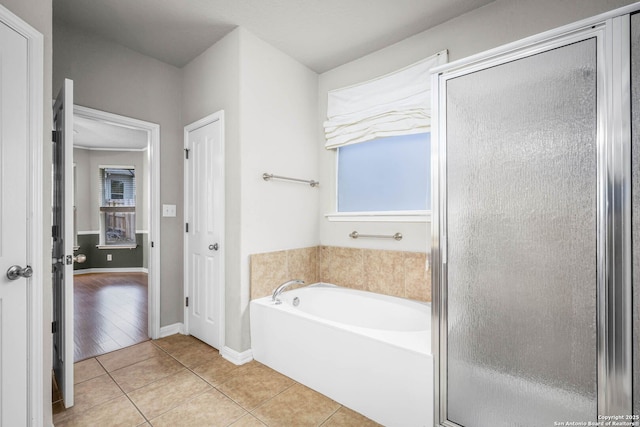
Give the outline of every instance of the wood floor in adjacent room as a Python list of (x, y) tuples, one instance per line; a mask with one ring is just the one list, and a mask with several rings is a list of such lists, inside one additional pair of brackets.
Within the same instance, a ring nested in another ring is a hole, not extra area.
[(148, 319), (147, 315), (148, 293), (148, 282), (146, 273), (98, 273), (94, 274), (83, 274), (74, 276), (74, 324), (75, 330), (74, 334), (75, 350), (74, 358), (76, 362), (110, 352), (148, 340)]

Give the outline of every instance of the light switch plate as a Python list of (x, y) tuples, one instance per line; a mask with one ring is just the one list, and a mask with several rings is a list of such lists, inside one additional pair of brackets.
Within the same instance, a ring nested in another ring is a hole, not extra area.
[(173, 205), (163, 204), (163, 208), (162, 213), (163, 211), (163, 217), (176, 217), (176, 205)]

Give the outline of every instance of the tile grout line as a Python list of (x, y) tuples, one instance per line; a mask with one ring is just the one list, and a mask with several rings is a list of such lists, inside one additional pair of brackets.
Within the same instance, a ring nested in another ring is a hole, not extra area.
[[(159, 346), (152, 340), (152, 342), (156, 347), (164, 352), (175, 360), (182, 365), (185, 369), (193, 374), (203, 381), (207, 385), (211, 388), (209, 389), (189, 398), (190, 399), (185, 400), (183, 404), (190, 402), (200, 396), (211, 391), (211, 390), (215, 390), (219, 392), (236, 404), (246, 412), (246, 414), (241, 415), (244, 416), (250, 412), (243, 406), (224, 393), (215, 386), (208, 382), (208, 381), (193, 370), (201, 365), (195, 366), (191, 368), (187, 366), (175, 357), (165, 349)], [(163, 413), (158, 416), (160, 416), (176, 408), (174, 407)], [(219, 350), (215, 349), (218, 351), (218, 357), (222, 357), (219, 354)], [(238, 420), (234, 420), (232, 423), (236, 422)], [(150, 423), (150, 419), (146, 421)]]
[[(246, 412), (238, 420), (234, 420), (230, 425), (236, 422), (241, 418), (247, 415), (250, 415), (268, 427), (269, 424), (254, 413), (256, 411), (266, 405), (280, 395), (297, 385), (305, 386), (289, 377), (276, 371), (273, 371), (291, 380), (292, 384), (282, 390), (271, 397), (262, 402), (257, 406), (252, 409), (249, 409), (219, 388), (234, 378), (229, 378), (223, 382), (217, 385), (212, 384), (196, 372), (193, 370), (202, 365), (194, 366), (190, 368), (185, 365), (164, 349), (154, 344), (155, 345), (184, 366), (189, 371), (205, 382), (208, 385), (229, 399)], [(345, 406), (331, 399), (338, 404), (338, 408), (325, 418), (319, 425), (320, 426), (325, 424), (339, 411)], [(209, 391), (205, 391), (185, 401), (188, 402)], [(268, 366), (262, 364), (251, 369), (259, 369), (259, 366), (264, 366), (271, 370)], [(218, 357), (222, 357), (217, 349), (218, 353)], [(236, 369), (240, 368), (240, 364)]]
[(267, 423), (254, 414), (255, 411), (261, 408), (274, 399), (278, 396), (282, 394), (290, 389), (295, 386), (299, 384), (294, 380), (288, 377), (286, 377), (293, 381), (293, 384), (292, 384), (273, 396), (262, 402), (257, 406), (251, 410), (249, 410), (243, 407), (243, 409), (244, 409), (253, 416), (258, 419), (262, 422), (266, 424)]
[[(185, 369), (195, 375), (197, 375), (196, 373), (166, 350), (154, 342), (156, 340), (150, 340), (153, 345), (159, 350), (163, 352), (181, 365)], [(197, 397), (201, 396), (206, 393), (212, 390), (210, 389), (197, 394), (186, 400), (183, 404), (191, 401)], [(176, 372), (176, 373), (153, 381), (143, 386), (146, 387), (149, 385), (178, 374), (180, 372)], [(136, 406), (136, 409), (138, 409), (146, 421), (151, 425), (151, 420), (147, 418), (141, 410)], [(176, 408), (181, 405), (178, 405), (160, 414), (156, 418), (157, 418)], [(214, 387), (198, 375), (198, 378), (200, 378), (209, 386), (212, 388)], [(144, 387), (141, 387), (133, 391), (139, 390)], [(127, 398), (131, 399), (127, 394)], [(131, 402), (135, 407), (135, 403)]]
[[(128, 395), (120, 385), (106, 368), (96, 357), (96, 359), (98, 362), (103, 368), (107, 373), (111, 379), (122, 392), (124, 396), (125, 396), (143, 418), (145, 422), (149, 422), (149, 421), (144, 414), (137, 406)], [(131, 366), (135, 364), (130, 364), (132, 365), (128, 365), (126, 366)], [(149, 359), (144, 359), (147, 360)]]
[[(228, 424), (229, 426), (236, 422), (241, 418), (248, 414), (253, 416), (250, 411), (238, 402), (233, 399), (221, 390), (216, 386), (212, 385), (211, 383), (194, 371), (194, 369), (201, 365), (190, 367), (186, 366), (179, 360), (166, 350), (156, 344), (155, 344), (152, 339), (152, 343), (158, 348), (163, 351), (183, 366), (187, 370), (196, 376), (200, 379), (206, 384), (210, 387), (210, 389), (189, 398), (190, 399), (185, 400), (183, 404), (190, 402), (206, 393), (210, 392), (211, 390), (215, 390), (223, 395), (238, 406), (245, 412), (242, 416)], [(218, 351), (218, 357), (222, 357), (217, 349), (215, 350)], [(175, 408), (175, 407), (163, 413), (164, 414)], [(226, 381), (218, 385), (222, 385), (228, 381)], [(150, 419), (146, 421), (150, 423)], [(231, 381), (231, 378), (227, 379)]]
[[(219, 388), (221, 386), (222, 386), (233, 379), (234, 378), (228, 378), (227, 380), (221, 383), (216, 386), (211, 385), (215, 389), (237, 405), (248, 413), (253, 415), (251, 410), (247, 409), (246, 407)], [(257, 365), (256, 367), (250, 368), (253, 369), (258, 369)], [(209, 384), (211, 384), (203, 378), (202, 379)], [(198, 375), (201, 378), (198, 374), (194, 372), (194, 374)], [(262, 406), (262, 402), (261, 404), (258, 406)], [(238, 368), (241, 366), (243, 365), (239, 365)], [(253, 409), (255, 410), (257, 407)]]
[[(119, 386), (125, 395), (136, 409), (142, 416), (147, 423), (151, 424), (151, 421), (135, 403), (131, 398), (128, 393), (124, 392), (117, 382), (111, 377), (114, 382)], [(156, 349), (160, 350), (172, 358), (184, 368), (189, 371), (194, 372), (176, 358), (169, 353), (163, 348), (157, 345), (153, 340), (148, 340), (153, 344)], [(134, 392), (162, 380), (178, 374), (179, 372), (163, 377), (149, 383), (130, 392)], [(208, 390), (194, 396), (186, 401), (184, 402), (188, 402), (201, 395), (209, 391)], [(171, 410), (175, 408), (174, 407), (158, 415), (156, 418), (163, 415)], [(148, 360), (156, 356), (152, 356), (144, 360)], [(129, 365), (126, 366), (132, 366), (136, 363)]]
[(334, 415), (344, 407), (343, 405), (337, 402), (335, 402), (339, 404), (339, 407), (326, 418), (319, 426), (320, 427), (324, 426)]
[[(146, 416), (140, 409), (133, 401), (129, 395), (130, 394), (124, 391), (124, 390), (102, 363), (95, 357), (96, 361), (100, 364), (107, 374), (111, 379), (118, 387), (140, 414), (146, 422), (150, 423), (150, 420)], [(122, 367), (115, 370), (114, 371), (135, 365), (136, 364), (150, 359), (157, 356), (150, 356), (145, 359)], [(161, 350), (170, 356), (165, 350), (155, 344), (152, 340), (147, 340), (157, 349)], [(169, 376), (155, 380), (144, 386), (145, 387), (161, 380)], [(141, 389), (142, 387), (130, 391), (132, 392)], [(177, 362), (184, 366), (181, 362), (174, 358)]]
[[(122, 389), (117, 382), (113, 379), (109, 373), (105, 369), (105, 374), (102, 374), (96, 377), (89, 379), (88, 381), (97, 378), (106, 374), (116, 385), (121, 391), (123, 395), (120, 395), (94, 405), (76, 413), (63, 417), (61, 421), (66, 421), (71, 420), (99, 406), (107, 403), (126, 395)], [(75, 408), (75, 404), (73, 407), (68, 409)], [(65, 408), (65, 412), (68, 410)], [(73, 387), (75, 388), (75, 383)], [(82, 383), (86, 382), (85, 380)], [(75, 394), (75, 389), (74, 391)]]
[[(61, 421), (66, 421), (74, 418), (100, 405), (111, 401), (122, 396), (118, 396), (103, 402), (97, 404), (78, 412), (77, 414), (73, 414), (63, 417)], [(97, 359), (97, 357), (93, 357), (99, 364), (105, 372), (105, 373), (76, 384), (74, 384), (74, 395), (75, 393), (75, 386), (99, 377), (106, 374), (118, 387), (124, 395), (125, 393), (121, 388), (110, 375), (101, 363)], [(68, 410), (65, 406), (65, 412)], [(75, 363), (79, 363), (75, 361), (74, 366), (75, 368)], [(90, 359), (84, 359), (89, 361)], [(63, 399), (59, 400), (63, 402)], [(76, 406), (74, 405), (72, 408)]]
[[(233, 378), (229, 378), (225, 381), (215, 386), (210, 383), (204, 378), (194, 371), (199, 365), (192, 368), (186, 366), (163, 348), (159, 347), (163, 351), (180, 363), (187, 369), (210, 386), (233, 402), (245, 411), (244, 417), (248, 414), (259, 420), (262, 423), (268, 426), (268, 424), (254, 414), (254, 411), (263, 406), (270, 401), (299, 383), (283, 374), (280, 374), (290, 379), (293, 383), (278, 393), (266, 400), (262, 402), (257, 406), (251, 410), (246, 407), (219, 388)], [(195, 396), (188, 400), (189, 402), (198, 396)], [(222, 357), (217, 349), (218, 353), (218, 357)], [(240, 364), (236, 369), (240, 368)], [(202, 392), (199, 396), (206, 392)], [(232, 424), (238, 420), (236, 420), (231, 423)], [(154, 345), (158, 346), (154, 342)], [(257, 369), (257, 367), (252, 369)]]
[[(169, 356), (180, 365), (182, 372), (182, 369), (192, 374), (206, 385), (207, 389), (194, 395), (183, 401), (179, 404), (155, 416), (154, 419), (159, 417), (180, 406), (187, 404), (201, 396), (214, 390), (224, 396), (239, 407), (243, 411), (242, 415), (228, 424), (231, 425), (244, 417), (249, 416), (254, 418), (263, 424), (268, 426), (269, 424), (256, 415), (256, 411), (273, 401), (274, 399), (298, 385), (303, 385), (288, 376), (278, 373), (291, 381), (291, 384), (267, 399), (261, 402), (251, 410), (239, 402), (235, 400), (220, 388), (238, 376), (230, 374), (222, 383), (214, 385), (194, 370), (205, 365), (208, 360), (191, 367), (188, 366), (155, 342), (158, 340), (151, 340), (154, 349), (161, 350), (162, 353), (151, 355), (144, 359), (115, 370), (113, 372), (136, 364), (164, 354)], [(119, 398), (124, 395), (144, 420), (140, 425), (147, 423), (151, 424), (151, 419), (147, 417), (133, 400), (129, 394), (162, 380), (178, 374), (176, 373), (158, 379), (133, 390), (128, 393), (124, 391), (123, 387), (119, 384), (101, 361), (95, 356), (94, 358), (98, 364), (121, 391), (121, 395), (95, 405), (69, 417), (62, 418), (65, 420), (70, 420), (95, 408)], [(333, 411), (323, 420), (317, 426), (323, 426), (339, 411), (344, 407), (341, 403), (333, 401), (339, 406)], [(271, 369), (267, 366), (263, 365), (256, 361), (256, 365), (248, 368), (252, 370), (264, 368)], [(191, 347), (191, 343), (180, 344), (179, 349)], [(231, 373), (241, 367), (239, 365), (229, 372)], [(221, 357), (219, 351), (214, 348), (218, 353), (213, 357)]]
[(185, 400), (181, 403), (159, 414), (153, 418), (152, 419), (148, 419), (141, 410), (136, 407), (142, 414), (146, 421), (150, 423), (151, 425), (151, 420), (154, 419), (158, 418), (177, 408), (178, 407), (188, 403), (205, 394), (209, 392), (214, 388), (212, 387), (209, 389), (201, 392)]

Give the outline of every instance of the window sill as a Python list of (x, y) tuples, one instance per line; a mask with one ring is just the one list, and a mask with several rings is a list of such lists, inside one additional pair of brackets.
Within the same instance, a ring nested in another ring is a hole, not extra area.
[(408, 222), (423, 223), (431, 222), (431, 211), (401, 211), (397, 212), (341, 212), (326, 214), (325, 215), (328, 221), (333, 222)]
[(96, 245), (96, 248), (101, 250), (108, 249), (136, 249), (138, 245), (134, 244), (135, 245)]
[(103, 206), (99, 208), (100, 212), (104, 212), (123, 213), (135, 213), (136, 210), (135, 206)]

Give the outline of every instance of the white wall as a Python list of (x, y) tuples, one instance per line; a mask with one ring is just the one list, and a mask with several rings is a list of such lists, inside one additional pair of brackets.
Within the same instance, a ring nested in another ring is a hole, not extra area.
[(183, 127), (201, 118), (221, 110), (225, 110), (225, 192), (226, 196), (225, 211), (225, 266), (225, 333), (226, 345), (238, 351), (242, 350), (241, 335), (240, 312), (240, 219), (241, 215), (240, 204), (240, 119), (239, 106), (240, 102), (239, 81), (240, 74), (239, 65), (239, 31), (234, 30), (183, 68), (182, 83), (182, 101)]
[(180, 99), (181, 95), (181, 71), (177, 68), (138, 53), (122, 46), (55, 22), (53, 27), (54, 43), (53, 85), (57, 90), (65, 77), (74, 80), (74, 90), (75, 104), (160, 124), (160, 203), (178, 205), (177, 217), (173, 218), (161, 218), (160, 266), (160, 325), (164, 326), (182, 321), (182, 279), (183, 275), (182, 256), (183, 231), (182, 194), (182, 159), (183, 153)]
[[(444, 49), (448, 49), (450, 62), (483, 51), (617, 8), (635, 2), (631, 0), (498, 0), (494, 2), (381, 50), (321, 74), (319, 81), (319, 110), (318, 123), (326, 120), (327, 102), (327, 91), (365, 81), (401, 68)], [(430, 245), (430, 224), (364, 223), (340, 223), (327, 221), (323, 214), (335, 211), (335, 152), (323, 149), (324, 136), (321, 130), (318, 136), (317, 151), (319, 158), (320, 181), (327, 184), (322, 186), (320, 208), (318, 215), (321, 244), (328, 245), (416, 251), (426, 251)], [(363, 239), (353, 240), (347, 236), (353, 229), (363, 233), (392, 234), (399, 231), (404, 237), (400, 243), (392, 240)]]
[[(264, 181), (261, 176), (265, 172), (296, 178), (318, 180), (318, 167), (315, 147), (317, 131), (317, 74), (246, 30), (240, 28), (240, 119), (242, 160), (241, 165), (241, 195), (242, 219), (240, 280), (241, 294), (240, 305), (242, 313), (242, 349), (250, 346), (248, 309), (250, 289), (249, 258), (251, 254), (318, 245), (318, 234), (316, 216), (319, 206), (319, 188), (313, 188), (308, 185), (281, 181)], [(274, 289), (280, 283), (273, 283)]]
[(315, 152), (316, 143), (317, 87), (318, 75), (306, 67), (244, 29), (240, 29), (241, 51), (240, 72), (242, 175), (242, 205), (243, 209), (242, 226), (243, 233), (242, 248), (245, 254), (311, 246), (317, 244), (318, 236), (314, 214), (318, 208), (318, 188), (313, 188), (306, 184), (278, 181), (264, 181), (261, 175), (265, 172), (305, 179), (317, 179), (318, 169)]
[(317, 163), (315, 157), (317, 75), (308, 69), (243, 29), (239, 27), (186, 66), (183, 77), (183, 121), (185, 125), (221, 109), (225, 109), (226, 131), (226, 289), (226, 345), (237, 351), (245, 351), (250, 345), (248, 313), (249, 291), (249, 255), (253, 253), (313, 245), (317, 244), (317, 230), (315, 216), (317, 209), (317, 190), (297, 184), (262, 181), (262, 172), (313, 178), (317, 176)]
[(288, 183), (264, 182), (261, 177), (263, 172), (314, 178), (318, 172), (314, 152), (317, 82), (316, 74), (242, 28), (238, 28), (186, 66), (183, 75), (183, 121), (185, 125), (221, 109), (225, 110), (226, 158), (226, 298), (226, 345), (239, 352), (249, 348), (249, 255), (253, 253), (315, 245), (317, 241), (315, 214), (317, 207), (317, 193), (310, 187)]

